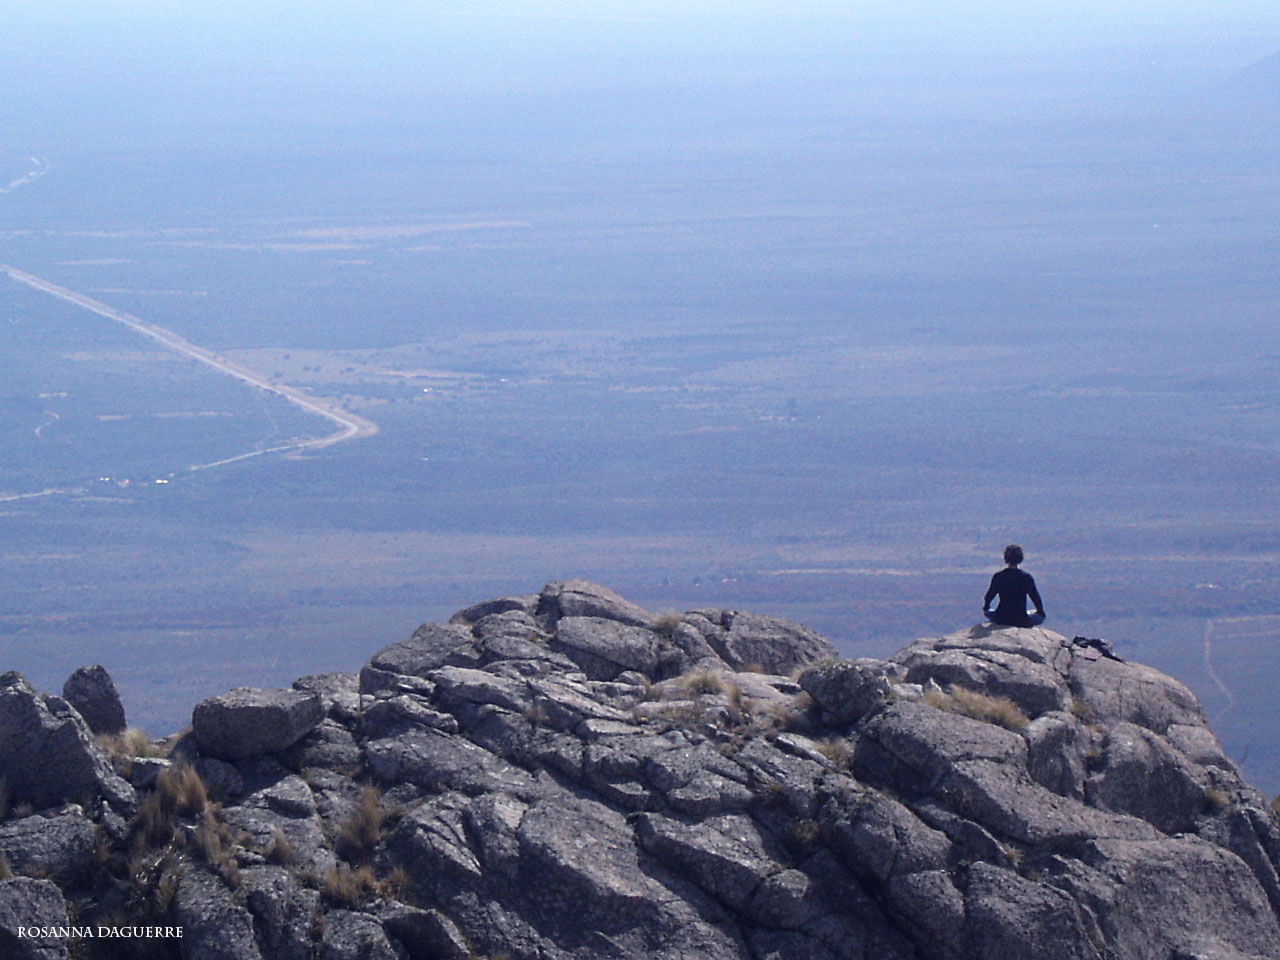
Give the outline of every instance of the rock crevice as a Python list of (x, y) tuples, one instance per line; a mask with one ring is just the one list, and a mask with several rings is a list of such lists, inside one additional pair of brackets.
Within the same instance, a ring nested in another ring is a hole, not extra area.
[[(792, 960), (1038, 960), (1046, 956), (1092, 960), (1280, 958), (1280, 834), (1268, 803), (1238, 776), (1184, 685), (1143, 665), (1079, 657), (1066, 639), (1046, 629), (976, 627), (913, 643), (891, 658), (844, 660), (812, 630), (769, 617), (722, 609), (658, 616), (587, 580), (565, 580), (531, 595), (483, 601), (374, 654), (358, 673), (302, 677), (290, 691), (239, 689), (195, 706), (193, 734), (138, 756), (105, 753), (71, 698), (43, 697), (13, 673), (0, 679), (0, 755), (16, 815), (0, 823), (0, 853), (18, 877), (0, 880), (0, 941), (8, 945), (18, 924), (47, 926), (73, 903), (80, 915), (145, 917), (186, 927), (171, 956), (243, 960), (373, 958), (424, 960), (504, 955), (521, 960)], [(68, 957), (66, 942), (29, 941), (16, 956)], [(68, 689), (105, 691), (110, 681), (92, 670)], [(89, 942), (73, 944), (84, 958), (98, 956)], [(110, 697), (83, 695), (96, 711)]]

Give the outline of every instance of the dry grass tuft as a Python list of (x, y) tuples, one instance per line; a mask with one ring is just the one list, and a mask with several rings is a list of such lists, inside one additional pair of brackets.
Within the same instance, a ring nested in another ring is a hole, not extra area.
[(802, 857), (812, 853), (817, 849), (821, 834), (820, 824), (815, 820), (808, 818), (802, 818), (793, 822), (786, 831), (786, 843), (795, 855)]
[(1015, 703), (1007, 698), (990, 696), (952, 684), (945, 693), (927, 689), (924, 695), (924, 702), (935, 708), (962, 715), (981, 721), (995, 724), (1016, 732), (1025, 728), (1029, 722), (1027, 717)]
[(395, 867), (381, 879), (380, 884), (384, 896), (403, 902), (406, 890), (410, 887), (410, 879), (406, 871), (400, 867)]
[(13, 876), (12, 869), (8, 860), (3, 853), (0, 853), (0, 880), (10, 879)]
[(133, 823), (133, 842), (136, 849), (154, 849), (169, 843), (173, 836), (172, 810), (166, 809), (164, 798), (158, 791), (149, 795), (143, 802)]
[(802, 692), (784, 701), (771, 701), (764, 704), (760, 711), (761, 716), (775, 727), (785, 731), (795, 731), (807, 728), (810, 724), (814, 701), (808, 693)]
[(656, 617), (652, 628), (661, 640), (670, 641), (675, 630), (681, 623), (683, 619), (680, 613), (668, 610), (661, 613)]
[(781, 782), (774, 779), (763, 779), (753, 786), (753, 798), (762, 805), (768, 807), (782, 806), (786, 801), (786, 792)]
[(369, 867), (365, 866), (353, 869), (343, 864), (338, 864), (328, 870), (324, 876), (320, 887), (321, 893), (330, 904), (337, 907), (355, 910), (375, 897), (383, 894), (382, 885)]
[[(131, 859), (123, 891), (124, 898), (117, 908), (98, 915), (95, 921), (106, 926), (158, 925), (171, 923), (171, 909), (178, 885), (180, 859), (171, 847), (162, 854), (151, 853)], [(100, 956), (105, 960), (177, 960), (177, 943), (169, 939), (139, 938), (122, 942)], [(84, 955), (76, 953), (73, 945), (71, 956), (78, 959)], [(98, 952), (86, 956), (99, 957)]]
[(163, 749), (152, 742), (142, 729), (134, 727), (129, 727), (118, 734), (101, 734), (96, 737), (98, 743), (111, 759), (120, 758), (159, 757), (164, 755)]
[(816, 747), (819, 753), (831, 763), (838, 770), (848, 770), (851, 758), (851, 751), (847, 740), (835, 738), (817, 742)]
[(174, 820), (179, 817), (192, 818), (203, 817), (210, 809), (208, 794), (204, 784), (194, 769), (188, 764), (175, 764), (157, 774), (155, 789), (142, 803), (132, 826), (134, 853), (149, 849), (157, 849), (171, 842), (174, 836)]
[(1085, 724), (1091, 723), (1094, 719), (1092, 709), (1083, 701), (1072, 695), (1069, 705), (1069, 711), (1076, 719)]
[(738, 684), (727, 681), (724, 685), (724, 693), (728, 702), (731, 721), (736, 724), (742, 723), (747, 714), (743, 691)]
[(221, 819), (216, 807), (208, 807), (203, 812), (191, 836), (192, 853), (211, 867), (233, 886), (238, 872), (238, 865), (234, 854), (235, 840), (228, 826)]
[(687, 679), (685, 684), (690, 691), (700, 694), (719, 694), (725, 692), (726, 688), (725, 682), (716, 674), (704, 670), (693, 673)]
[(549, 720), (549, 716), (545, 708), (536, 702), (528, 707), (522, 712), (525, 719), (535, 726), (545, 726)]
[(271, 840), (264, 854), (268, 862), (281, 866), (290, 866), (295, 862), (296, 856), (293, 846), (281, 830), (277, 828), (272, 832)]
[(171, 856), (163, 859), (160, 864), (159, 876), (152, 889), (152, 899), (157, 915), (163, 917), (168, 916), (179, 884), (178, 861)]
[(1227, 792), (1221, 789), (1212, 788), (1205, 791), (1204, 798), (1206, 809), (1214, 813), (1221, 812), (1226, 809), (1231, 805), (1231, 797)]
[(370, 861), (382, 837), (384, 826), (388, 818), (378, 791), (373, 786), (366, 786), (363, 790), (357, 807), (338, 828), (335, 839), (335, 853), (352, 864), (363, 864)]
[(138, 758), (162, 756), (163, 751), (149, 740), (144, 731), (134, 727), (130, 727), (118, 734), (101, 734), (96, 737), (96, 741), (106, 755), (113, 768), (119, 775), (128, 778), (132, 770), (134, 760)]
[(155, 795), (160, 795), (163, 808), (172, 814), (184, 817), (195, 817), (204, 813), (209, 803), (207, 788), (193, 767), (185, 763), (177, 763), (159, 772), (156, 778)]

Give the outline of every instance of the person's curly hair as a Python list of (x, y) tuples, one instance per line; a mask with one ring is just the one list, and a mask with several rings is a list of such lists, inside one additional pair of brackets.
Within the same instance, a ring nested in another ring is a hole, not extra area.
[(1024, 558), (1024, 553), (1022, 547), (1017, 544), (1011, 544), (1005, 547), (1003, 554), (1004, 560), (1006, 564), (1020, 564)]

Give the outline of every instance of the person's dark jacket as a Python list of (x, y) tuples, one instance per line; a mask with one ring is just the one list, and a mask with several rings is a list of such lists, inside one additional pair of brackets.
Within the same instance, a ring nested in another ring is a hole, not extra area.
[[(991, 622), (1006, 625), (1027, 627), (1043, 621), (1045, 614), (1041, 598), (1031, 575), (1015, 567), (1008, 567), (994, 574), (983, 601), (983, 608)], [(1028, 615), (1026, 605), (1028, 596), (1033, 601), (1036, 615), (1035, 619)], [(995, 611), (989, 611), (991, 600), (998, 596), (999, 602)]]

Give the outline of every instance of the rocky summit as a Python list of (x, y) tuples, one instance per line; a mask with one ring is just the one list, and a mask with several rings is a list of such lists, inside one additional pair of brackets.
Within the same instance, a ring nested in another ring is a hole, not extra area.
[(888, 660), (843, 659), (814, 631), (776, 618), (718, 608), (657, 616), (590, 582), (570, 579), (533, 594), (485, 601), (374, 653), (357, 673), (301, 677), (290, 690), (237, 689), (194, 706), (192, 730), (156, 742), (125, 728), (105, 671), (81, 670), (64, 697), (40, 694), (13, 672), (0, 678), (0, 957), (22, 960), (170, 957), (194, 960), (1194, 960), (1280, 959), (1280, 831), (1272, 809), (1225, 757), (1194, 696), (1179, 682), (1148, 667), (1101, 657), (1046, 629), (976, 627), (913, 643)]

